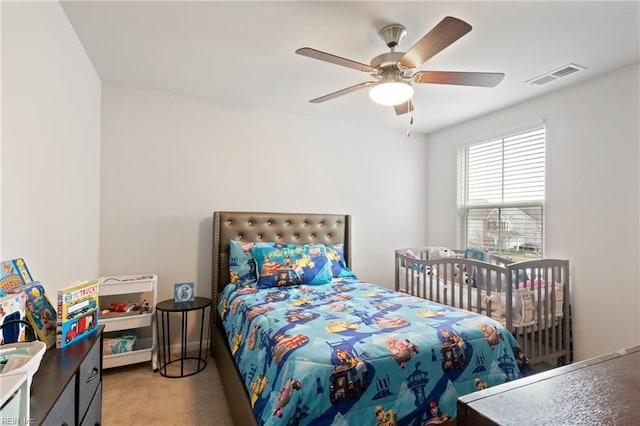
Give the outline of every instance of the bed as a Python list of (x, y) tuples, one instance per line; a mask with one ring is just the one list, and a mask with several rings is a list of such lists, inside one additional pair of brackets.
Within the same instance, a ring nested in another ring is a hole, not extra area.
[[(351, 220), (349, 215), (230, 212), (213, 212), (213, 278), (212, 297), (216, 312), (211, 336), (212, 350), (235, 424), (417, 424), (424, 425), (445, 423), (455, 418), (457, 396), (522, 377), (528, 367), (528, 360), (506, 328), (488, 317), (368, 283), (342, 273), (351, 269)], [(333, 260), (331, 281), (315, 282), (320, 274), (312, 275), (306, 270), (300, 275), (295, 271), (300, 259), (291, 262), (285, 254), (304, 246), (303, 263), (318, 266), (328, 254), (317, 253), (318, 245), (342, 248), (340, 275), (336, 278)], [(237, 254), (230, 255), (239, 243), (246, 252), (249, 245), (255, 260), (258, 285), (239, 285), (243, 274), (229, 269), (238, 265)], [(284, 256), (279, 266), (271, 260)], [(310, 252), (313, 262), (304, 259)], [(270, 286), (257, 288), (266, 282)]]
[(514, 263), (504, 258), (490, 255), (483, 250), (475, 248), (460, 250), (429, 246), (396, 250), (395, 289), (415, 296), (489, 316), (502, 324), (517, 338), (519, 346), (529, 357), (531, 363), (550, 362), (560, 366), (572, 361), (569, 294), (569, 262), (565, 260), (549, 259), (528, 260)]

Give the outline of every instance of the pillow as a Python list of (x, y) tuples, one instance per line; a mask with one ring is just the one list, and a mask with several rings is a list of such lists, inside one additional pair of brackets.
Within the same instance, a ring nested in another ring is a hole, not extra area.
[(259, 288), (266, 288), (302, 284), (316, 285), (329, 283), (332, 279), (331, 264), (327, 256), (325, 246), (321, 244), (309, 244), (303, 245), (287, 244), (282, 247), (265, 247), (255, 246), (250, 250), (256, 264), (258, 280), (257, 284)]
[(230, 282), (236, 284), (245, 286), (248, 285), (255, 285), (257, 281), (255, 262), (251, 254), (251, 247), (267, 247), (272, 248), (284, 245), (283, 244), (271, 242), (242, 242), (235, 240), (230, 240), (229, 268), (230, 276)]
[(353, 272), (347, 267), (346, 262), (344, 258), (344, 243), (337, 243), (339, 244), (330, 245), (326, 246), (327, 257), (330, 259), (332, 274), (333, 278), (357, 278)]

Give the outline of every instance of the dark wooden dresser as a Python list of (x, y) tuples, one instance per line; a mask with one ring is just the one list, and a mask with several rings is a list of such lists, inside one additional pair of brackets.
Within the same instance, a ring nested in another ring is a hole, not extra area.
[(612, 425), (631, 425), (640, 423), (640, 346), (634, 347), (537, 374), (460, 397), (458, 401), (457, 414), (457, 422), (458, 426), (471, 425), (475, 426), (496, 425), (570, 425), (577, 424)]
[(104, 326), (100, 326), (97, 332), (78, 342), (64, 349), (50, 349), (45, 353), (31, 385), (30, 413), (33, 424), (56, 425), (99, 425), (101, 421), (101, 408), (102, 358), (102, 334)]

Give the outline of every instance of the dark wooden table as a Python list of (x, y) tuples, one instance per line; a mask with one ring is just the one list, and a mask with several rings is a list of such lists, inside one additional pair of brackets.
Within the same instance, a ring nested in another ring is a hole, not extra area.
[(475, 426), (496, 425), (556, 425), (579, 424), (608, 425), (625, 425), (640, 424), (640, 345), (609, 354), (551, 370), (460, 397), (458, 401), (457, 414), (457, 422), (458, 426), (471, 425)]

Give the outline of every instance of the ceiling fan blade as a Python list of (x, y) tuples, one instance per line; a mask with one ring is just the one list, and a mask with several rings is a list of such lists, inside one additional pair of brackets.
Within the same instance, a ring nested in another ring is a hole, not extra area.
[(397, 115), (402, 115), (414, 110), (411, 100), (402, 103), (394, 106), (395, 111)]
[(360, 71), (369, 73), (374, 72), (374, 68), (368, 65), (324, 52), (309, 47), (305, 47), (296, 50), (295, 53), (312, 58), (335, 64), (354, 69)]
[(445, 48), (453, 43), (472, 29), (469, 24), (459, 19), (452, 17), (446, 17), (440, 22), (400, 58), (399, 62), (405, 66), (412, 68), (416, 68)]
[(504, 73), (467, 72), (433, 71), (420, 71), (413, 76), (413, 80), (419, 83), (442, 84), (473, 86), (484, 87), (494, 87), (501, 82), (505, 75)]
[(360, 83), (337, 91), (311, 100), (308, 102), (315, 103), (321, 103), (350, 93), (363, 88), (371, 86), (376, 83), (372, 81), (368, 81), (366, 82)]

